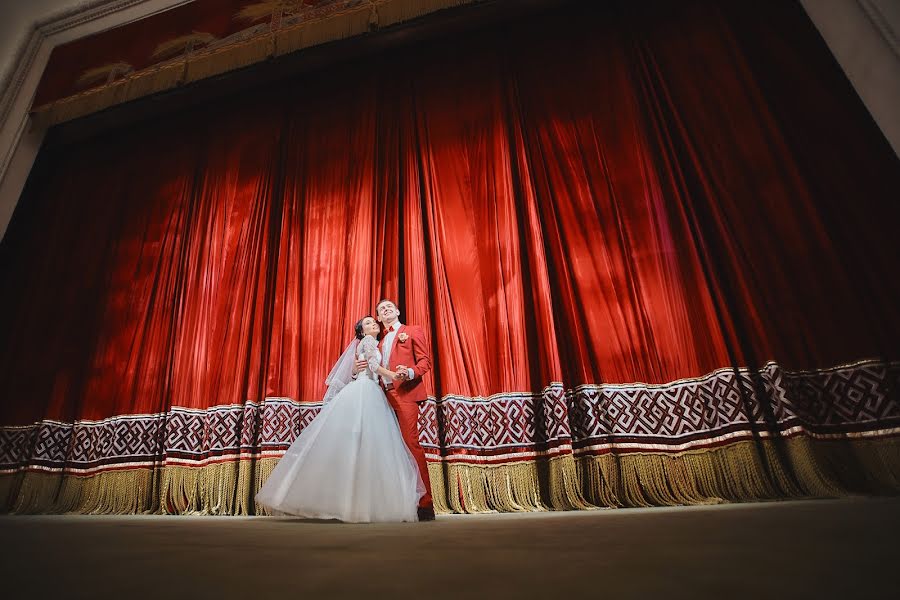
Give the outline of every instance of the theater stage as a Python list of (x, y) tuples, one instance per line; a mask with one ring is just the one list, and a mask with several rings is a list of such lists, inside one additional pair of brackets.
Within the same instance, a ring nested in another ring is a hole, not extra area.
[(172, 598), (249, 599), (341, 597), (392, 598), (576, 598), (883, 598), (897, 592), (897, 566), (900, 555), (900, 498), (853, 498), (843, 499), (581, 512), (442, 516), (434, 523), (357, 525), (267, 517), (141, 516), (0, 516), (0, 567), (5, 598)]

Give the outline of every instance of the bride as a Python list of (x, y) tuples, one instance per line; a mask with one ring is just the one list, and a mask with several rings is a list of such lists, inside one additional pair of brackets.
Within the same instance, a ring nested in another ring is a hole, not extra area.
[[(415, 461), (402, 439), (396, 416), (377, 381), (378, 375), (393, 378), (395, 374), (381, 366), (381, 357), (376, 340), (381, 328), (373, 317), (367, 316), (356, 323), (356, 336), (332, 370), (326, 381), (328, 388), (320, 412), (288, 449), (256, 496), (257, 502), (269, 508), (272, 513), (355, 522), (417, 521), (417, 502), (425, 490)], [(352, 369), (357, 356), (369, 366), (353, 380)]]

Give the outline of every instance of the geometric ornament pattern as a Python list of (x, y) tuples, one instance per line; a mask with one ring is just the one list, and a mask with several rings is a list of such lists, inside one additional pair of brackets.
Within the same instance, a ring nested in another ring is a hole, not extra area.
[[(430, 460), (475, 463), (508, 462), (564, 453), (587, 454), (642, 452), (675, 452), (736, 441), (752, 437), (806, 435), (819, 438), (900, 434), (900, 363), (865, 361), (828, 369), (788, 372), (772, 361), (755, 373), (742, 369), (721, 369), (705, 376), (658, 385), (636, 384), (583, 385), (569, 390), (554, 382), (538, 393), (506, 393), (484, 398), (447, 395), (439, 404), (433, 397), (419, 406), (420, 440)], [(265, 456), (280, 456), (319, 412), (322, 403), (300, 403), (289, 398), (267, 398), (263, 401), (201, 409), (174, 408), (160, 414), (115, 416), (98, 421), (62, 422), (47, 420), (25, 426), (0, 426), (0, 473), (31, 469), (55, 470), (83, 474), (122, 467), (175, 464), (195, 465)]]

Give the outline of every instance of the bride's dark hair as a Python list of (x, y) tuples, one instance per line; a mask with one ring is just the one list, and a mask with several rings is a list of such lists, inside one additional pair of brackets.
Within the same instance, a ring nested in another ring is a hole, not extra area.
[(356, 339), (361, 339), (366, 336), (363, 332), (363, 321), (368, 318), (375, 318), (370, 315), (365, 315), (356, 322), (355, 329), (355, 333)]

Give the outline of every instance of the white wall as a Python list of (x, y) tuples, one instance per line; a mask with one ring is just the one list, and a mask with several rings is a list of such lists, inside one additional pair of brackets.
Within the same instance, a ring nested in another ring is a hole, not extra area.
[(894, 151), (900, 156), (900, 0), (800, 0), (803, 6), (823, 37), (864, 103), (893, 147)]
[(84, 0), (0, 0), (0, 82), (4, 81), (14, 65), (14, 59), (21, 45), (25, 43), (32, 27), (36, 22), (45, 20), (52, 15), (85, 4)]
[(44, 138), (44, 131), (33, 129), (28, 112), (40, 78), (52, 50), (56, 46), (184, 4), (191, 0), (0, 0), (0, 72), (2, 86), (0, 90), (0, 238), (4, 235), (10, 219)]

